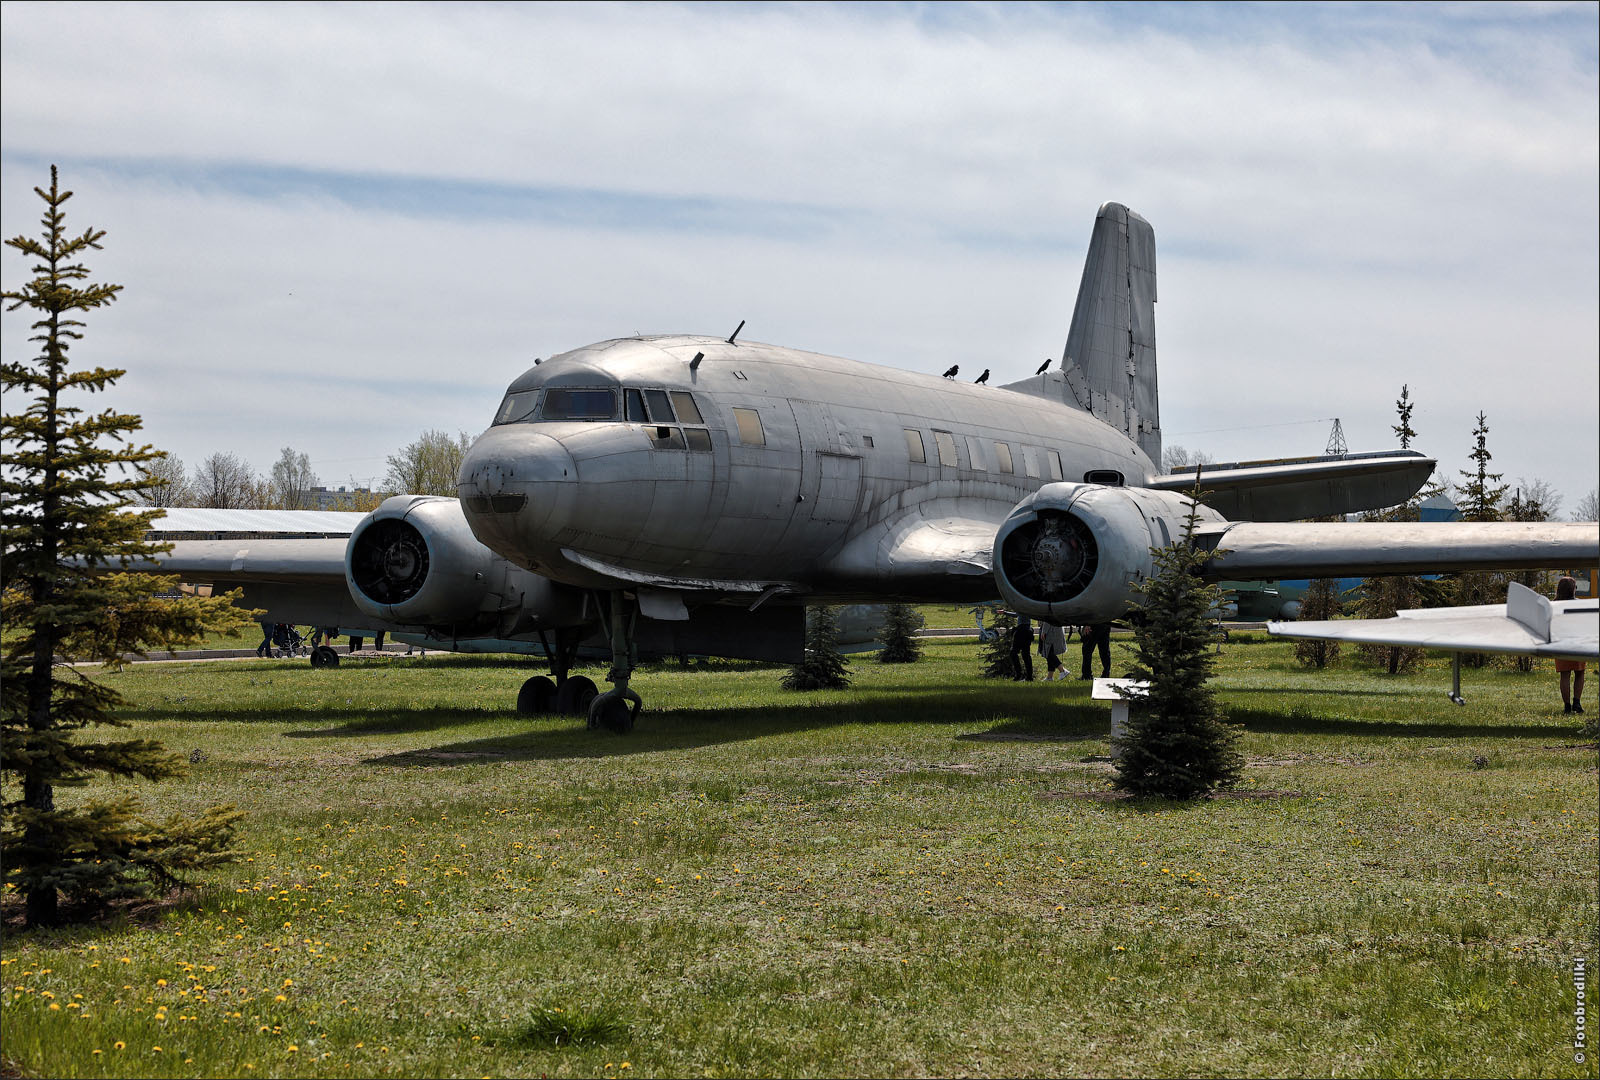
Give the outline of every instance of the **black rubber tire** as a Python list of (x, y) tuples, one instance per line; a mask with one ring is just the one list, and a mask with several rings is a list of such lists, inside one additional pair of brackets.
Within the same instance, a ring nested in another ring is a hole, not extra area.
[(584, 676), (571, 676), (557, 689), (555, 701), (556, 712), (566, 715), (587, 716), (590, 704), (599, 693), (593, 681)]
[(597, 696), (588, 707), (588, 728), (602, 728), (621, 734), (631, 731), (634, 726), (634, 711), (628, 700), (613, 691)]
[(310, 663), (313, 668), (335, 668), (339, 666), (340, 660), (338, 653), (331, 647), (324, 645), (320, 645), (311, 650)]
[(519, 691), (517, 701), (517, 710), (519, 715), (543, 715), (552, 712), (556, 694), (555, 682), (548, 676), (541, 675), (529, 678), (522, 685)]

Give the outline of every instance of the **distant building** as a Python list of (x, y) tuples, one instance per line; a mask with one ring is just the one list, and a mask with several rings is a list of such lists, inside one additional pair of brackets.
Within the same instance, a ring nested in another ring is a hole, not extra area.
[(1438, 494), (1418, 503), (1419, 520), (1424, 522), (1439, 521), (1462, 521), (1462, 514), (1452, 500), (1442, 494)]
[(371, 489), (364, 487), (348, 488), (341, 486), (335, 489), (324, 487), (312, 487), (305, 494), (305, 509), (315, 510), (346, 511), (365, 509), (375, 504), (376, 498), (375, 494)]

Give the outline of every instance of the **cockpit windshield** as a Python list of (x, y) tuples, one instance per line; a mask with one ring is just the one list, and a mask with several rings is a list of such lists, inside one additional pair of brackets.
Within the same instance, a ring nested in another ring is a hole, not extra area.
[(623, 412), (620, 418), (629, 422), (659, 425), (686, 424), (701, 426), (706, 423), (692, 395), (684, 391), (630, 388), (620, 390), (607, 388), (544, 388), (509, 392), (494, 418), (494, 425), (544, 421), (598, 421), (619, 419), (619, 393)]
[(617, 408), (616, 392), (609, 389), (548, 389), (540, 413), (541, 420), (607, 420), (616, 418)]

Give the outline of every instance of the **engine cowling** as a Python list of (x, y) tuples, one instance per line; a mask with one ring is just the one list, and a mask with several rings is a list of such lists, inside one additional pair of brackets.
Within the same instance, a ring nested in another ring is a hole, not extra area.
[[(1190, 505), (1185, 497), (1169, 492), (1076, 483), (1046, 485), (1017, 505), (997, 532), (993, 550), (994, 574), (1001, 596), (1013, 611), (1061, 624), (1100, 623), (1123, 617), (1136, 595), (1131, 586), (1148, 578), (1154, 568), (1150, 548), (1166, 546), (1182, 536)], [(1198, 510), (1201, 522), (1221, 522), (1221, 516), (1203, 505)]]
[(346, 550), (346, 581), (355, 604), (364, 612), (387, 621), (420, 625), (452, 625), (479, 621), (496, 606), (490, 593), (501, 594), (506, 564), (476, 539), (465, 521), (458, 500), (425, 496), (394, 496), (387, 500), (354, 529)]

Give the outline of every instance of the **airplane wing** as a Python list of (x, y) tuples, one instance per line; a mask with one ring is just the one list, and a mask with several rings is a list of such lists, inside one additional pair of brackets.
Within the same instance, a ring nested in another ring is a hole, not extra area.
[(919, 507), (916, 512), (900, 514), (865, 529), (845, 544), (826, 564), (831, 572), (856, 581), (875, 581), (902, 588), (954, 576), (960, 578), (983, 577), (993, 573), (993, 546), (999, 523), (978, 509), (956, 500), (937, 500)]
[(1600, 600), (1593, 598), (1552, 602), (1518, 583), (1510, 583), (1506, 604), (1453, 608), (1403, 610), (1393, 618), (1268, 623), (1268, 634), (1279, 637), (1418, 647), (1461, 652), (1493, 652), (1575, 659), (1600, 659)]
[(1591, 523), (1519, 522), (1226, 522), (1200, 526), (1196, 533), (1199, 545), (1219, 553), (1205, 566), (1208, 579), (1259, 580), (1415, 574), (1460, 570), (1553, 569), (1594, 565), (1600, 554), (1600, 528)]
[(343, 512), (184, 508), (170, 508), (150, 527), (151, 538), (172, 543), (172, 551), (149, 565), (135, 569), (177, 574), (187, 581), (225, 585), (251, 583), (344, 585), (347, 538), (366, 514)]

